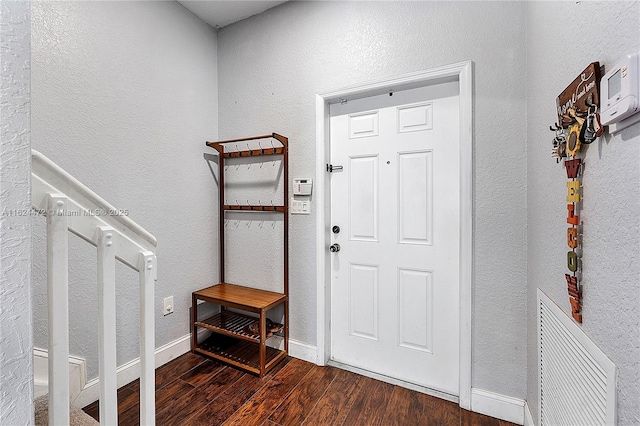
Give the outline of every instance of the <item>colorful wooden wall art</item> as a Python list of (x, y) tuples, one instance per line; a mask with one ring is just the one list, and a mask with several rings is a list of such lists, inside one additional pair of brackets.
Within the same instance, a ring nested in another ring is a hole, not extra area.
[(581, 271), (582, 267), (581, 258), (581, 235), (582, 223), (580, 219), (580, 211), (582, 204), (583, 190), (581, 177), (583, 172), (584, 164), (583, 157), (584, 147), (594, 141), (602, 134), (604, 129), (600, 122), (599, 113), (599, 86), (601, 75), (601, 70), (598, 62), (593, 62), (558, 96), (556, 101), (558, 120), (550, 129), (556, 133), (553, 141), (552, 156), (558, 164), (562, 159), (567, 176), (566, 189), (566, 220), (567, 226), (566, 237), (567, 249), (566, 264), (568, 272), (564, 274), (573, 318), (578, 322), (582, 324), (582, 292)]

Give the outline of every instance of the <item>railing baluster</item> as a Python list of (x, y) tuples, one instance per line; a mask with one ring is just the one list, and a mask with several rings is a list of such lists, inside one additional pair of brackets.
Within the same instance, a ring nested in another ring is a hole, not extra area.
[(85, 214), (92, 211), (116, 211), (114, 207), (46, 157), (32, 149), (32, 195), (33, 207), (39, 211), (46, 208), (47, 232), (48, 349), (49, 398), (48, 423), (55, 426), (69, 424), (70, 389), (69, 370), (69, 231), (98, 246), (99, 319), (100, 405), (100, 416), (103, 424), (117, 424), (117, 386), (115, 283), (115, 259), (140, 272), (140, 303), (141, 383), (140, 424), (155, 425), (155, 350), (154, 327), (154, 288), (157, 275), (157, 260), (154, 253), (157, 242), (156, 238), (126, 216), (108, 216)]
[(154, 314), (153, 310), (154, 304), (154, 292), (155, 280), (157, 276), (157, 260), (155, 255), (151, 251), (140, 252), (138, 264), (140, 280), (140, 345), (141, 349), (140, 357), (141, 361), (140, 382), (140, 425), (155, 425), (155, 367)]
[(48, 415), (49, 425), (69, 425), (69, 338), (68, 291), (68, 221), (65, 213), (67, 208), (67, 197), (57, 194), (48, 194), (47, 199), (47, 267), (48, 314), (48, 335), (49, 349), (48, 353), (49, 399)]
[(99, 364), (100, 402), (99, 406), (100, 422), (107, 425), (118, 425), (117, 387), (116, 336), (116, 299), (115, 276), (115, 232), (113, 228), (104, 226), (97, 229), (96, 234), (98, 270), (98, 298), (99, 320)]

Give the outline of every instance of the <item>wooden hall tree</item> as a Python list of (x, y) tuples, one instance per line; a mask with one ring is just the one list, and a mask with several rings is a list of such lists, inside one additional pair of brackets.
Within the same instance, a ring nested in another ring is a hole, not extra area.
[[(206, 145), (217, 150), (219, 155), (219, 221), (220, 283), (192, 293), (192, 351), (212, 358), (252, 373), (257, 374), (261, 377), (288, 354), (289, 315), (288, 254), (288, 138), (275, 133), (266, 135), (214, 142), (207, 142)], [(269, 291), (228, 283), (225, 278), (225, 214), (230, 211), (244, 211), (259, 214), (274, 212), (283, 214), (283, 266), (284, 270), (282, 293)], [(225, 200), (225, 162), (230, 159), (270, 156), (282, 156), (283, 172), (283, 205), (261, 202), (257, 205), (245, 204), (227, 204)], [(220, 312), (201, 320), (198, 315), (198, 300), (220, 306)], [(274, 323), (267, 318), (267, 311), (282, 305), (284, 310), (284, 324)], [(280, 350), (267, 345), (267, 340), (274, 335), (280, 335), (284, 340), (284, 349)], [(250, 149), (248, 141), (258, 141), (266, 139), (272, 140), (269, 148), (263, 148), (260, 142), (257, 149)], [(203, 342), (198, 342), (198, 331), (202, 327), (213, 334)], [(240, 142), (246, 143), (247, 150), (237, 150)], [(224, 147), (236, 148), (233, 152)]]

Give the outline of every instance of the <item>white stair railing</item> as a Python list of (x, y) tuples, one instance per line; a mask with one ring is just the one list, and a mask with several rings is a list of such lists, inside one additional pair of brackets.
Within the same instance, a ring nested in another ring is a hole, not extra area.
[(32, 150), (32, 207), (47, 216), (47, 270), (49, 345), (48, 351), (49, 397), (49, 425), (69, 425), (69, 376), (68, 371), (69, 349), (68, 278), (68, 230), (97, 247), (98, 275), (100, 415), (101, 424), (117, 424), (117, 397), (115, 259), (119, 260), (139, 272), (140, 282), (140, 425), (155, 425), (155, 355), (153, 306), (154, 302), (154, 287), (157, 276), (156, 241), (155, 237), (39, 152)]

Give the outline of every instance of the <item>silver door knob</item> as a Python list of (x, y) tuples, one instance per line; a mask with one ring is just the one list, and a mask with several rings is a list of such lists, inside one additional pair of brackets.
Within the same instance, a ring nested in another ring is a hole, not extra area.
[(337, 243), (335, 243), (330, 246), (330, 251), (335, 253), (340, 251), (340, 245)]

